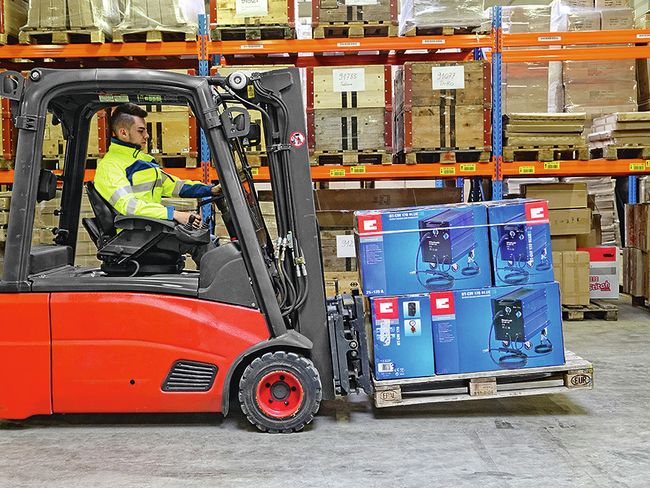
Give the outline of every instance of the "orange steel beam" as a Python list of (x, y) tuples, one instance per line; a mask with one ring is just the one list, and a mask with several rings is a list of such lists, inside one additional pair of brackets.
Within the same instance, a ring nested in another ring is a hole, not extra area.
[(592, 32), (588, 31), (584, 32), (561, 32), (539, 33), (505, 34), (502, 37), (502, 44), (504, 48), (521, 47), (533, 47), (567, 45), (592, 45), (596, 43), (600, 45), (607, 44), (644, 43), (650, 42), (650, 30), (617, 30)]
[[(453, 48), (470, 49), (491, 46), (491, 35), (460, 35), (458, 36), (440, 36), (386, 37), (350, 39), (319, 39), (244, 41), (230, 41), (208, 42), (208, 54), (220, 54), (224, 55), (243, 54), (323, 53), (328, 52), (389, 51), (447, 49)], [(130, 57), (187, 56), (197, 57), (197, 42), (161, 42), (159, 43), (114, 43), (92, 44), (42, 45), (6, 45), (0, 47), (0, 59), (23, 58), (85, 58)]]
[(519, 51), (504, 51), (502, 55), (502, 61), (506, 63), (523, 62), (571, 61), (594, 60), (633, 59), (639, 59), (650, 58), (650, 46), (609, 47), (599, 46), (596, 48), (578, 48), (556, 49), (523, 50)]
[(613, 160), (604, 160), (579, 161), (563, 161), (541, 162), (537, 161), (523, 162), (507, 162), (502, 164), (502, 169), (503, 177), (556, 176), (618, 176), (650, 174), (650, 161), (635, 159)]

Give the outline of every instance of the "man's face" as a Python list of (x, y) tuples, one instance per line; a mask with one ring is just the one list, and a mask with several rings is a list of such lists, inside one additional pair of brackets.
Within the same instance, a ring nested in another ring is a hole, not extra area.
[(132, 116), (134, 122), (129, 128), (122, 127), (118, 129), (118, 139), (124, 142), (140, 146), (143, 150), (146, 149), (147, 141), (149, 138), (144, 118)]

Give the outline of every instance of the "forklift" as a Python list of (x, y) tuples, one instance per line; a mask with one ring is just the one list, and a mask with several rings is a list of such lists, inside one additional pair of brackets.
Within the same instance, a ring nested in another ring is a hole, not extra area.
[[(15, 170), (0, 295), (0, 305), (4, 318), (0, 333), (0, 419), (19, 420), (36, 415), (84, 413), (133, 413), (216, 412), (225, 415), (237, 401), (248, 420), (263, 432), (295, 432), (310, 424), (322, 401), (373, 389), (361, 296), (352, 294), (326, 299), (319, 234), (306, 141), (304, 106), (298, 69), (199, 77), (169, 72), (132, 69), (57, 70), (37, 68), (25, 75), (11, 71), (0, 72), (0, 96), (10, 99), (17, 135)], [(222, 193), (196, 205), (216, 205), (221, 212), (230, 239), (202, 256), (199, 271), (186, 269), (183, 262), (190, 247), (210, 241), (210, 226), (183, 225), (170, 221), (118, 214), (84, 178), (91, 119), (96, 113), (128, 101), (136, 104), (189, 106), (206, 138)], [(278, 232), (277, 241), (269, 237), (244, 147), (258, 144), (263, 130)], [(42, 168), (42, 151), (48, 111), (60, 123), (67, 143), (62, 175)], [(51, 245), (32, 245), (36, 205), (60, 195), (61, 203)], [(84, 191), (88, 196), (95, 218), (83, 218), (81, 223), (95, 244), (101, 267), (74, 266)], [(251, 110), (261, 113), (264, 127), (251, 123)]]

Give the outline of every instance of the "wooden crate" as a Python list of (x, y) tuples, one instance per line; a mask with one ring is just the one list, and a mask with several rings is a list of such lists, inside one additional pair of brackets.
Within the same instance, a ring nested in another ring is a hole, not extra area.
[(27, 21), (27, 16), (29, 5), (28, 0), (0, 0), (0, 44), (7, 44), (10, 39), (15, 40), (18, 38), (20, 28), (24, 26)]
[(161, 107), (153, 107), (156, 111), (149, 111), (146, 121), (148, 133), (150, 137), (148, 143), (148, 152), (159, 160), (164, 167), (197, 167), (198, 152), (197, 147), (197, 128), (196, 119), (191, 110), (186, 106), (183, 110), (161, 111)]
[[(376, 158), (381, 164), (383, 155), (392, 153), (392, 105), (391, 67), (382, 65), (368, 65), (349, 67), (324, 67), (306, 68), (307, 92), (307, 117), (308, 143), (311, 155), (338, 152), (344, 165), (346, 160), (353, 164), (364, 163), (363, 151), (376, 153), (368, 159)], [(356, 159), (342, 153), (350, 151), (360, 154)]]
[(332, 297), (339, 293), (350, 293), (354, 291), (360, 291), (360, 277), (358, 271), (339, 271), (329, 272), (324, 272), (326, 295), (328, 297)]
[[(247, 13), (241, 10), (237, 12), (237, 0), (210, 0), (210, 17), (213, 21), (210, 26), (214, 29), (212, 35), (214, 40), (239, 39), (237, 40), (295, 37), (295, 8), (293, 0), (260, 0), (256, 3), (251, 1), (249, 5), (259, 7), (256, 12)], [(266, 13), (261, 13), (264, 9), (266, 5)]]
[[(52, 114), (48, 113), (44, 132), (43, 149), (43, 159), (59, 160), (62, 163), (65, 156), (66, 140), (64, 138), (61, 124), (54, 125), (52, 122)], [(90, 125), (87, 153), (89, 157), (96, 158), (100, 153), (100, 134), (99, 115), (95, 114)]]
[(355, 232), (351, 229), (343, 230), (340, 229), (336, 230), (320, 230), (321, 252), (323, 259), (323, 267), (325, 272), (334, 272), (357, 271), (357, 262), (356, 258), (349, 258), (338, 257), (337, 252), (337, 236), (353, 236)]
[[(477, 156), (471, 160), (479, 162), (484, 159), (483, 154), (491, 149), (491, 120), (490, 77), (489, 64), (474, 61), (468, 62), (423, 63), (405, 63), (404, 67), (399, 69), (395, 78), (395, 151), (404, 154), (431, 151), (471, 152)], [(450, 86), (458, 86), (458, 89), (440, 89), (440, 77), (445, 77), (448, 72), (456, 80)]]
[(398, 0), (379, 0), (375, 3), (371, 4), (360, 2), (349, 1), (343, 2), (339, 0), (314, 0), (312, 3), (312, 27), (316, 27), (324, 23), (342, 23), (353, 22), (376, 23), (388, 23), (397, 26), (398, 22)]

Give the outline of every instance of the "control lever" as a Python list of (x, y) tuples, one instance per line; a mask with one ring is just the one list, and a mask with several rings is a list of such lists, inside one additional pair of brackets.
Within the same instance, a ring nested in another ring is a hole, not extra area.
[(185, 224), (184, 228), (190, 231), (194, 229), (194, 228), (193, 224), (196, 219), (196, 217), (194, 214), (190, 214), (187, 224)]

